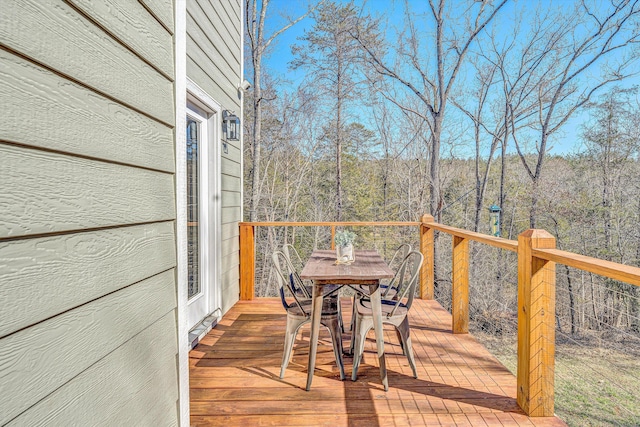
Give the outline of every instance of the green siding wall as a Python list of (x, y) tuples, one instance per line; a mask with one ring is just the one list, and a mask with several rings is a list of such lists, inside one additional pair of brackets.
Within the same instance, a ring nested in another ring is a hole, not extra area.
[(178, 406), (176, 301), (174, 91), (173, 1), (169, 0), (22, 0), (5, 2), (0, 19), (0, 185), (0, 405), (0, 425), (178, 425)]
[[(239, 116), (241, 109), (241, 94), (237, 88), (242, 79), (241, 72), (241, 7), (238, 0), (187, 0), (187, 76), (217, 102), (221, 105), (222, 109), (235, 111)], [(228, 153), (222, 153), (220, 179), (222, 208), (221, 212), (222, 222), (220, 255), (222, 260), (222, 309), (225, 313), (239, 298), (239, 274), (238, 223), (241, 219), (241, 143), (228, 141)]]

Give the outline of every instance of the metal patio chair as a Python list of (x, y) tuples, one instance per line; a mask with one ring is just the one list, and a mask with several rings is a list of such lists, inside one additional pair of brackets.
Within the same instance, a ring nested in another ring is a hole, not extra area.
[[(390, 268), (396, 272), (393, 278), (387, 283), (381, 283), (380, 285), (381, 299), (393, 299), (397, 293), (397, 278), (405, 274), (399, 270), (403, 265), (403, 261), (412, 248), (410, 244), (404, 243), (397, 248), (388, 264)], [(352, 335), (354, 330), (355, 312), (356, 303), (358, 298), (368, 298), (369, 290), (369, 286), (356, 285), (351, 287), (355, 292), (353, 298), (351, 323), (350, 328)], [(353, 353), (353, 338), (350, 348), (350, 352)]]
[[(296, 336), (301, 326), (310, 322), (311, 306), (312, 300), (299, 295), (292, 287), (291, 273), (294, 269), (286, 255), (281, 251), (277, 251), (272, 254), (272, 259), (276, 272), (276, 276), (279, 287), (279, 291), (283, 306), (287, 313), (287, 322), (283, 355), (280, 374), (280, 378), (284, 378), (285, 371), (288, 366)], [(340, 373), (341, 380), (345, 378), (342, 356), (342, 340), (340, 314), (338, 307), (338, 298), (324, 298), (322, 308), (321, 323), (329, 330), (332, 340), (334, 354)], [(292, 302), (287, 302), (287, 293), (293, 298)]]
[[(283, 252), (293, 269), (289, 274), (289, 277), (295, 290), (300, 292), (308, 298), (311, 298), (313, 291), (313, 285), (305, 283), (300, 277), (298, 268), (302, 269), (304, 265), (304, 262), (295, 248), (292, 244), (283, 244)], [(342, 310), (340, 302), (340, 289), (336, 289), (335, 293), (330, 294), (324, 297), (327, 298), (332, 298), (336, 299), (336, 303), (338, 308), (338, 312), (341, 331), (345, 332), (342, 316)]]
[[(401, 275), (396, 274), (398, 291), (394, 300), (382, 299), (382, 311), (383, 323), (392, 324), (395, 328), (398, 335), (403, 352), (407, 357), (415, 378), (417, 378), (417, 372), (411, 342), (408, 314), (414, 298), (415, 290), (424, 256), (420, 252), (412, 251), (405, 257), (398, 271)], [(353, 361), (352, 380), (355, 381), (357, 377), (357, 372), (362, 356), (367, 333), (373, 326), (373, 318), (370, 299), (362, 298), (355, 303), (355, 328), (352, 334), (352, 341), (351, 346), (353, 354)]]

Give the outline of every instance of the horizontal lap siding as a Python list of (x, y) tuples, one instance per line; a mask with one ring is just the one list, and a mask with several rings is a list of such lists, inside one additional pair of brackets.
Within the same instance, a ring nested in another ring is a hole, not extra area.
[[(224, 174), (229, 175), (236, 176), (238, 169), (240, 169), (240, 164), (239, 162), (227, 157), (223, 157), (223, 158), (221, 166), (221, 173)], [(227, 147), (232, 148), (232, 147), (229, 143)]]
[(143, 5), (135, 1), (127, 0), (67, 0), (73, 5), (125, 44), (139, 56), (163, 73), (168, 79), (173, 80), (174, 70), (174, 60), (173, 56), (172, 35), (166, 31), (160, 22), (146, 11)]
[(173, 0), (140, 0), (140, 3), (144, 5), (150, 12), (154, 16), (160, 21), (170, 34), (174, 34), (174, 7)]
[(241, 190), (241, 180), (240, 176), (223, 173), (221, 175), (221, 184), (223, 191), (227, 191), (240, 192)]
[[(232, 110), (239, 116), (241, 97), (237, 88), (241, 80), (241, 6), (236, 0), (187, 0), (187, 74), (189, 78), (220, 104), (223, 110)], [(238, 270), (239, 266), (238, 233), (238, 223), (241, 219), (242, 172), (240, 143), (235, 141), (227, 141), (227, 152), (221, 152), (220, 188), (222, 192), (221, 223), (222, 223), (220, 253), (222, 268), (221, 280), (222, 298), (222, 309), (225, 313), (239, 298), (239, 285)]]
[(222, 191), (222, 207), (242, 207), (242, 201), (239, 193), (234, 191)]
[[(230, 65), (224, 57), (224, 55), (230, 55), (230, 52), (221, 52), (217, 50), (206, 49), (207, 45), (220, 45), (222, 42), (220, 37), (213, 29), (211, 25), (204, 25), (203, 20), (199, 21), (190, 14), (187, 14), (187, 25), (189, 29), (188, 49), (190, 54), (195, 55), (199, 55), (200, 61), (197, 62), (202, 65), (210, 64), (212, 67), (203, 67), (215, 78), (215, 82), (232, 100), (236, 93), (234, 81), (237, 74), (235, 70), (236, 64), (232, 61)], [(206, 29), (200, 28), (201, 24)]]
[[(0, 300), (13, 302), (0, 309), (0, 337), (4, 336), (105, 295), (175, 266), (175, 241), (173, 221), (121, 227), (89, 232), (83, 232), (11, 241), (0, 243), (0, 275), (2, 282), (0, 289)], [(67, 288), (69, 283), (83, 284), (70, 292)]]
[[(177, 351), (177, 338), (174, 325), (175, 312), (171, 311), (144, 330), (34, 406), (33, 410), (27, 412), (17, 418), (7, 426), (92, 425), (96, 420), (96, 414), (104, 414), (104, 425), (121, 426), (148, 425), (176, 425), (175, 403), (178, 397), (174, 385), (177, 380), (175, 365), (175, 355)], [(164, 390), (172, 390), (168, 395)], [(78, 396), (74, 400), (69, 397)], [(98, 400), (92, 397), (99, 396)]]
[(144, 61), (98, 27), (91, 21), (67, 4), (57, 0), (21, 0), (2, 12), (3, 23), (0, 27), (0, 40), (10, 48), (61, 73), (161, 121), (171, 125), (175, 122), (173, 102), (156, 102), (160, 99), (173, 101), (173, 83), (150, 66)]
[[(240, 164), (242, 156), (242, 152), (240, 148), (240, 145), (238, 141), (228, 141), (228, 152), (222, 154), (223, 162), (228, 161), (234, 162)], [(240, 166), (235, 166), (238, 167)]]
[(173, 6), (172, 0), (68, 0), (24, 0), (7, 4), (0, 17), (0, 115), (0, 299), (5, 307), (0, 313), (0, 425), (178, 425), (175, 217)]
[(4, 165), (0, 170), (0, 181), (5, 192), (0, 203), (0, 238), (66, 231), (168, 220), (175, 219), (173, 175), (137, 168), (26, 148), (0, 145), (0, 162)]
[[(5, 337), (0, 343), (0, 388), (3, 392), (0, 398), (3, 410), (0, 416), (0, 425), (4, 424), (45, 397), (120, 346), (147, 327), (175, 309), (175, 271), (169, 270), (38, 324)], [(167, 336), (167, 342), (172, 341), (171, 336)]]
[(173, 129), (93, 91), (14, 54), (0, 50), (0, 60), (4, 65), (0, 70), (0, 101), (3, 116), (0, 122), (0, 130), (3, 140), (48, 149), (170, 172), (174, 171), (175, 165), (173, 143)]

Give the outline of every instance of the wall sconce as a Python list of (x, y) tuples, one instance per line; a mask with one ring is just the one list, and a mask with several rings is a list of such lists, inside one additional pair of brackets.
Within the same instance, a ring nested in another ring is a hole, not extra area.
[(226, 140), (231, 141), (239, 141), (240, 137), (240, 120), (233, 112), (228, 110), (223, 110), (223, 131), (225, 135)]

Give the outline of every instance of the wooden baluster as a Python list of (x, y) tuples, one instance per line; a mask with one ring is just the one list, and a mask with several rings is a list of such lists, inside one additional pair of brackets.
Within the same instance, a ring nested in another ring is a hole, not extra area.
[(469, 319), (469, 240), (458, 236), (453, 236), (452, 267), (452, 330), (454, 334), (468, 333)]
[(255, 296), (255, 245), (254, 226), (246, 223), (240, 223), (240, 300), (253, 300)]
[(537, 258), (532, 255), (532, 249), (552, 249), (556, 246), (554, 237), (544, 230), (530, 230), (521, 233), (518, 238), (518, 356), (517, 379), (517, 403), (530, 417), (554, 416), (554, 376), (555, 354), (555, 263)]
[(434, 222), (434, 216), (426, 214), (421, 217), (420, 234), (420, 250), (424, 258), (420, 273), (420, 298), (430, 300), (434, 299), (434, 230), (425, 223)]
[(334, 250), (335, 250), (335, 234), (336, 230), (335, 225), (332, 225), (331, 228), (331, 249)]

